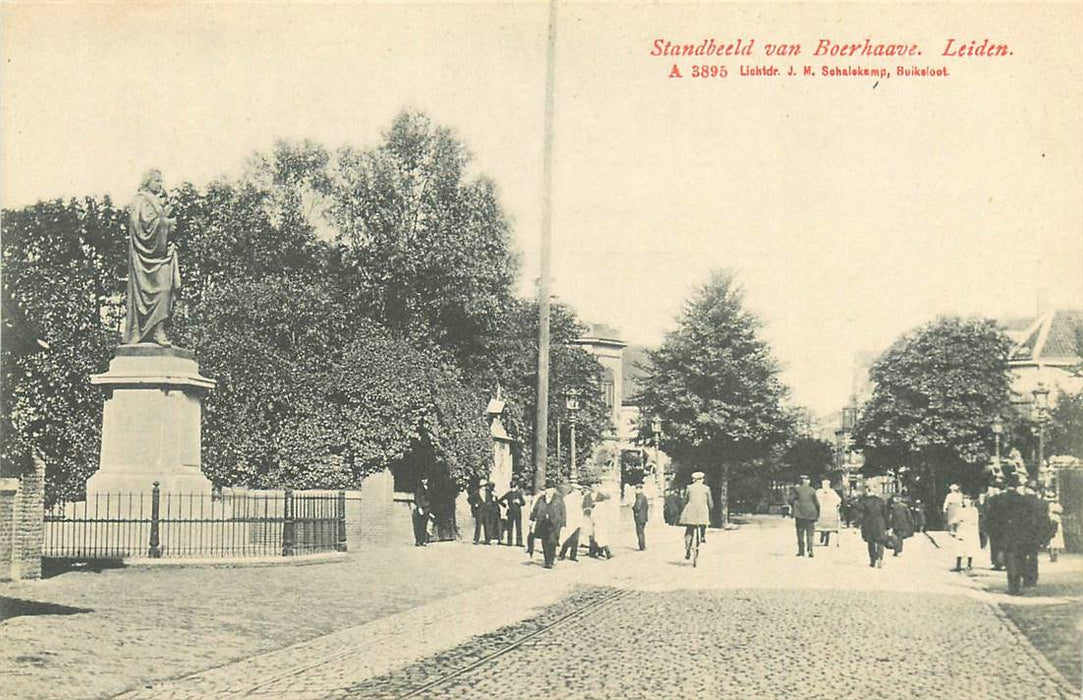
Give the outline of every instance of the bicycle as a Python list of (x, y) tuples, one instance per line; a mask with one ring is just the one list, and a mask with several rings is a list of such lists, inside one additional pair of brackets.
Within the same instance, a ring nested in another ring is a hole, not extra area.
[(690, 554), (691, 561), (694, 568), (697, 567), (701, 538), (701, 526), (697, 525), (685, 527), (692, 527), (692, 533), (691, 538), (687, 545), (686, 551), (686, 555)]

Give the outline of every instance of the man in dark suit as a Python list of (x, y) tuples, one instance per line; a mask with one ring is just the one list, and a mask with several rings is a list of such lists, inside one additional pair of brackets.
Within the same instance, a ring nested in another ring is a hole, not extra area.
[(514, 531), (514, 546), (523, 547), (522, 532), (522, 508), (526, 504), (523, 493), (518, 481), (513, 479), (510, 490), (501, 497), (500, 503), (507, 508), (507, 545), (513, 545), (512, 535)]
[(557, 492), (555, 483), (549, 482), (545, 491), (536, 498), (530, 518), (533, 523), (533, 536), (541, 539), (544, 559), (544, 567), (548, 569), (553, 568), (557, 547), (560, 541), (560, 531), (566, 520), (566, 515), (563, 500)]
[(489, 544), (490, 527), (488, 523), (489, 509), (486, 496), (487, 479), (479, 477), (476, 487), (468, 493), (468, 500), (474, 520), (474, 529), (473, 544), (478, 545), (484, 531), (485, 537), (484, 544)]
[(1010, 595), (1020, 595), (1022, 587), (1036, 585), (1038, 579), (1037, 550), (1047, 542), (1054, 531), (1041, 501), (1034, 495), (1029, 493), (1024, 484), (990, 498), (987, 509), (989, 537), (998, 542), (1004, 554)]
[(644, 552), (646, 548), (645, 537), (645, 527), (649, 517), (649, 504), (648, 500), (643, 492), (643, 484), (640, 483), (635, 485), (635, 499), (632, 506), (632, 511), (635, 524), (639, 550)]
[(800, 485), (794, 487), (790, 500), (795, 524), (798, 546), (797, 556), (804, 556), (806, 549), (809, 557), (813, 557), (813, 536), (816, 522), (819, 518), (820, 508), (816, 493), (809, 483), (809, 477), (805, 475), (800, 475)]
[(414, 494), (413, 525), (415, 540), (415, 546), (425, 546), (428, 541), (428, 523), (433, 517), (431, 510), (431, 498), (429, 493), (427, 477), (422, 477)]

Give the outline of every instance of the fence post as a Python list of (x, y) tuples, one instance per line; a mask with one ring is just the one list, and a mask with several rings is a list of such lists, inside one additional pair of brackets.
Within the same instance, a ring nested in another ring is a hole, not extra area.
[(336, 502), (337, 536), (336, 547), (336, 551), (343, 552), (347, 551), (346, 515), (345, 496), (345, 490), (340, 490), (337, 495)]
[(151, 499), (151, 518), (150, 539), (148, 553), (148, 557), (153, 558), (161, 558), (162, 550), (160, 543), (159, 521), (160, 519), (160, 483), (156, 480), (153, 484)]
[(284, 491), (283, 514), (282, 547), (282, 556), (292, 556), (294, 548), (294, 528), (293, 501), (292, 490), (288, 488)]

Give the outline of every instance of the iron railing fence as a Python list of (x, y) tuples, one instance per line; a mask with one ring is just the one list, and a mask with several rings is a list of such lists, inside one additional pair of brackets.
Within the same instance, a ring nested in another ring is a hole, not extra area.
[(229, 491), (219, 494), (191, 494), (162, 492), (156, 481), (151, 490), (143, 493), (92, 493), (85, 501), (56, 503), (45, 512), (43, 557), (81, 559), (178, 558), (218, 558), (284, 556), (346, 550), (345, 491)]

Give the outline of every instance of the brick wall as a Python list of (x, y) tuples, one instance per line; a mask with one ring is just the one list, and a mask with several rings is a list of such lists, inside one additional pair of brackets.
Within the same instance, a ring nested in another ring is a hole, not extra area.
[(358, 547), (410, 546), (414, 543), (410, 502), (397, 497), (394, 488), (394, 477), (389, 469), (369, 476), (363, 480), (359, 499), (347, 496), (347, 529), (349, 550), (354, 550)]
[(35, 457), (33, 470), (18, 479), (0, 479), (0, 579), (36, 579), (41, 577), (41, 559), (44, 529), (44, 463)]
[(12, 478), (0, 479), (0, 580), (10, 580), (14, 550), (15, 508), (19, 487), (19, 480)]

